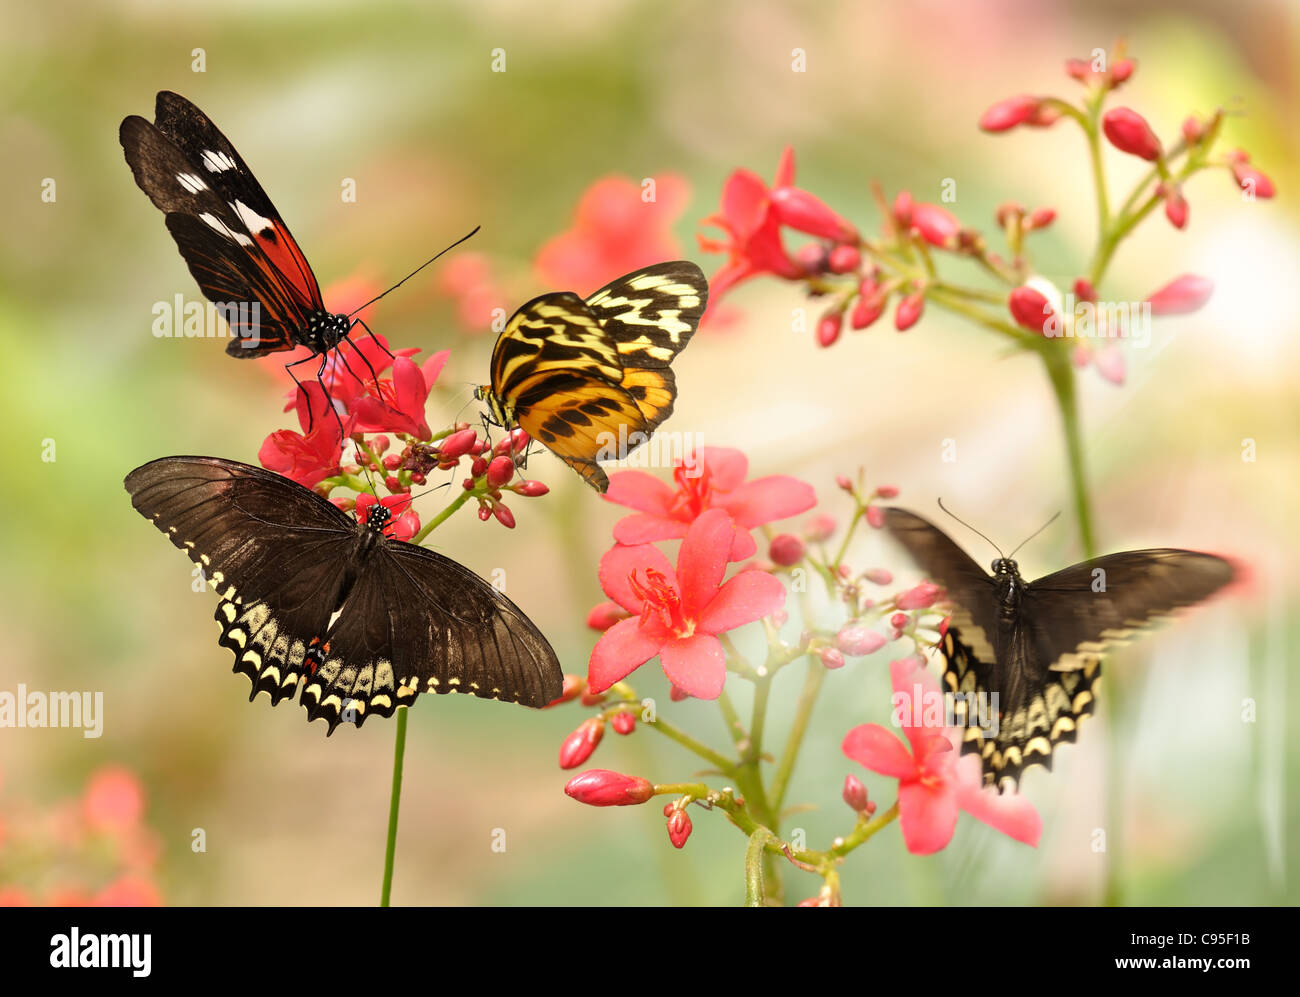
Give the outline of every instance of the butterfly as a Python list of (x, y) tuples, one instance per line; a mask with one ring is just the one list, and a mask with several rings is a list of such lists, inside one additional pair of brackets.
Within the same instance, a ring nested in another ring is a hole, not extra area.
[(491, 364), (491, 384), (478, 387), (474, 396), (487, 404), (489, 421), (508, 429), (516, 424), (547, 447), (600, 493), (607, 491), (609, 480), (597, 460), (623, 458), (644, 441), (672, 412), (677, 390), (670, 364), (693, 336), (707, 303), (708, 283), (699, 267), (685, 260), (654, 265), (619, 277), (585, 299), (572, 292), (547, 293), (528, 301), (511, 316), (494, 347)]
[(177, 456), (157, 459), (130, 472), (124, 480), (134, 507), (195, 562), (218, 595), (219, 644), (235, 653), (234, 669), (251, 679), (250, 702), (264, 691), (274, 705), (297, 693), (310, 721), (324, 717), (330, 735), (341, 721), (361, 725), (369, 715), (391, 716), (399, 706), (410, 706), (420, 693), (461, 692), (540, 708), (561, 695), (563, 678), (555, 652), (537, 627), (502, 593), (463, 565), (425, 548), (385, 536), (393, 513), (380, 503), (370, 505), (361, 523), (309, 489), (268, 470), (214, 457)]
[[(985, 783), (1002, 788), (1004, 780), (1017, 783), (1024, 768), (1038, 764), (1050, 769), (1056, 745), (1075, 742), (1080, 720), (1093, 712), (1104, 651), (1123, 644), (1161, 617), (1205, 599), (1234, 579), (1232, 564), (1214, 555), (1175, 549), (1129, 551), (1093, 558), (1026, 584), (1015, 561), (999, 555), (988, 575), (942, 531), (919, 516), (897, 507), (885, 511), (885, 526), (935, 582), (943, 586), (954, 607), (950, 626), (940, 643), (946, 689), (955, 695), (954, 711), (958, 726), (964, 726), (962, 752), (978, 752), (983, 760)], [(976, 711), (981, 701), (998, 714), (980, 717), (980, 721), (996, 720), (996, 725), (976, 723)]]

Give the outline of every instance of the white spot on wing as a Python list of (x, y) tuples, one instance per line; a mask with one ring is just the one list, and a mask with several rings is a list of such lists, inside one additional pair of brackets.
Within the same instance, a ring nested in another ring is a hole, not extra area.
[(234, 201), (231, 206), (250, 232), (256, 234), (273, 228), (273, 222), (257, 213), (240, 201)]
[(213, 214), (205, 212), (199, 215), (199, 219), (224, 237), (242, 246), (250, 246), (254, 243), (247, 235), (234, 231)]
[(177, 179), (183, 188), (191, 193), (197, 193), (209, 189), (207, 184), (197, 175), (181, 173), (177, 175)]
[(236, 168), (236, 163), (227, 153), (209, 150), (205, 150), (202, 154), (203, 164), (208, 171), (215, 173), (222, 172)]

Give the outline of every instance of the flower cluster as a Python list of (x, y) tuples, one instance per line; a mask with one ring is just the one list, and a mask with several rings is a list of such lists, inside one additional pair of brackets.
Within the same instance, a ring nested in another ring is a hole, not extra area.
[(128, 768), (109, 764), (91, 775), (80, 797), (41, 810), (8, 802), (0, 806), (0, 906), (159, 906), (163, 900), (155, 879), (162, 839), (145, 821), (146, 797), (139, 777)]
[[(1099, 51), (1093, 60), (1068, 59), (1065, 73), (1084, 87), (1080, 103), (1053, 96), (1018, 95), (993, 104), (978, 121), (984, 131), (999, 134), (1019, 127), (1046, 128), (1067, 120), (1079, 126), (1091, 148), (1098, 194), (1099, 243), (1087, 273), (1064, 292), (1035, 272), (1028, 250), (1028, 236), (1051, 225), (1058, 214), (1052, 207), (1027, 208), (1010, 200), (997, 209), (994, 220), (1005, 251), (993, 251), (987, 234), (963, 223), (946, 206), (916, 199), (905, 189), (889, 200), (878, 184), (872, 188), (882, 220), (879, 235), (869, 237), (812, 194), (794, 186), (794, 152), (786, 148), (772, 188), (747, 169), (734, 170), (723, 188), (721, 210), (702, 222), (725, 232), (726, 240), (699, 237), (704, 250), (729, 254), (711, 281), (714, 302), (741, 280), (763, 274), (802, 284), (809, 296), (827, 300), (813, 331), (817, 343), (826, 348), (839, 340), (845, 327), (865, 331), (892, 309), (893, 326), (901, 333), (917, 325), (929, 305), (955, 312), (1013, 340), (1021, 349), (1039, 349), (1043, 339), (1070, 339), (1075, 366), (1093, 364), (1108, 382), (1123, 383), (1126, 364), (1118, 343), (1134, 335), (1132, 316), (1099, 300), (1097, 289), (1118, 243), (1159, 205), (1175, 228), (1186, 228), (1190, 212), (1183, 186), (1192, 175), (1207, 169), (1224, 169), (1247, 200), (1272, 198), (1275, 186), (1242, 149), (1219, 155), (1214, 150), (1225, 117), (1221, 109), (1205, 118), (1187, 117), (1176, 140), (1164, 144), (1142, 115), (1127, 106), (1101, 111), (1108, 97), (1134, 75), (1136, 63), (1119, 51), (1110, 56)], [(1137, 184), (1119, 210), (1111, 213), (1099, 145), (1102, 135), (1114, 148), (1152, 163), (1152, 171)], [(993, 288), (962, 286), (939, 275), (939, 254), (970, 259), (995, 282)], [(811, 236), (815, 239), (791, 254), (783, 243), (783, 229)], [(1147, 298), (1152, 316), (1170, 312), (1159, 308), (1161, 291)], [(1209, 285), (1203, 278), (1187, 276), (1179, 279)], [(1183, 312), (1193, 297), (1182, 294)]]
[[(827, 675), (900, 641), (911, 643), (913, 654), (890, 665), (896, 688), (938, 690), (937, 681), (917, 655), (937, 644), (949, 625), (944, 591), (928, 580), (893, 592), (894, 573), (879, 567), (854, 571), (844, 560), (857, 527), (882, 528), (885, 505), (899, 494), (895, 486), (865, 487), (862, 474), (837, 480), (854, 505), (850, 520), (836, 549), (829, 544), (840, 530), (832, 515), (814, 511), (800, 528), (777, 532), (771, 523), (815, 510), (816, 496), (810, 485), (783, 474), (747, 480), (748, 461), (740, 451), (709, 447), (691, 455), (673, 469), (671, 484), (637, 470), (614, 475), (606, 498), (635, 510), (614, 527), (615, 545), (601, 559), (598, 578), (609, 600), (592, 609), (587, 624), (601, 633), (592, 651), (587, 677), (569, 676), (558, 704), (575, 701), (594, 711), (563, 740), (558, 757), (562, 769), (576, 769), (591, 759), (611, 726), (620, 736), (651, 728), (693, 751), (736, 785), (715, 789), (702, 782), (661, 783), (607, 769), (588, 769), (570, 780), (565, 792), (581, 803), (600, 807), (644, 804), (659, 794), (672, 797), (662, 808), (669, 843), (682, 849), (692, 833), (691, 805), (718, 810), (749, 835), (770, 835), (764, 854), (782, 855), (796, 866), (823, 876), (826, 886), (809, 904), (839, 903), (835, 862), (897, 816), (907, 848), (919, 854), (937, 851), (950, 841), (961, 809), (1021, 841), (1036, 844), (1041, 826), (1034, 808), (1019, 794), (984, 790), (979, 757), (958, 758), (958, 731), (901, 723), (911, 753), (882, 726), (864, 723), (844, 737), (845, 755), (897, 783), (898, 802), (882, 815), (858, 776), (845, 776), (843, 796), (854, 815), (854, 828), (823, 853), (796, 848), (779, 838), (781, 786), (764, 778), (761, 712), (746, 731), (732, 710), (726, 689), (729, 674), (756, 683), (756, 702), (766, 705), (766, 689), (779, 671), (803, 659), (814, 691)], [(627, 680), (638, 667), (657, 656), (670, 682), (673, 702), (687, 697), (720, 702), (738, 757), (730, 758), (679, 729), (652, 703), (639, 699)], [(750, 664), (732, 641), (728, 632), (761, 620), (769, 649), (761, 667)], [(819, 626), (805, 584), (820, 577), (835, 613), (835, 623)], [(804, 619), (796, 641), (783, 639), (789, 597), (797, 596)], [(680, 538), (675, 564), (655, 544)], [(810, 710), (813, 696), (805, 696), (799, 709)], [(784, 754), (798, 751), (797, 734)], [(763, 552), (753, 535), (763, 531)], [(729, 563), (741, 565), (727, 578)]]

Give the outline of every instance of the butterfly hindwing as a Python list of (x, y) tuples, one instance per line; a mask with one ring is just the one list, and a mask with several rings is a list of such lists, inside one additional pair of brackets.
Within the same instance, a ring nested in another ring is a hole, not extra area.
[(655, 265), (619, 278), (585, 299), (568, 292), (543, 295), (525, 304), (512, 317), (494, 347), (490, 393), (503, 420), (516, 422), (584, 477), (598, 491), (604, 492), (609, 482), (597, 461), (623, 458), (643, 442), (672, 412), (677, 387), (669, 365), (693, 335), (707, 300), (707, 282), (697, 266), (679, 261)]
[(235, 654), (235, 670), (250, 677), (253, 698), (265, 691), (274, 704), (298, 692), (310, 719), (325, 717), (330, 733), (341, 722), (360, 724), (371, 714), (388, 716), (423, 692), (464, 692), (540, 707), (561, 694), (562, 678), (559, 663), (545, 638), (517, 607), (475, 573), (443, 556), (387, 537), (352, 519), (316, 493), (267, 470), (217, 458), (172, 456), (132, 470), (125, 482), (135, 506), (201, 567), (220, 599), (215, 617), (222, 628), (219, 643)]

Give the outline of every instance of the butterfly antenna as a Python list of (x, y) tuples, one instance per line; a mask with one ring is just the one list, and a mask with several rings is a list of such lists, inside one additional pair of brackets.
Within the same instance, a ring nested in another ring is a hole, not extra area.
[(977, 534), (997, 550), (1000, 557), (1003, 557), (1001, 550), (993, 541), (968, 523), (958, 517), (945, 507), (941, 498), (938, 501), (939, 507), (947, 514), (959, 523)]
[(1015, 553), (1031, 540), (1038, 535), (1060, 516), (1061, 512), (1058, 510), (1046, 523), (1032, 534), (1008, 555), (1009, 558), (1014, 558)]
[(401, 280), (385, 291), (348, 314), (349, 319), (399, 287), (416, 275), (443, 255), (469, 239), (479, 231), (482, 226), (476, 226), (474, 230), (459, 239), (436, 254)]

